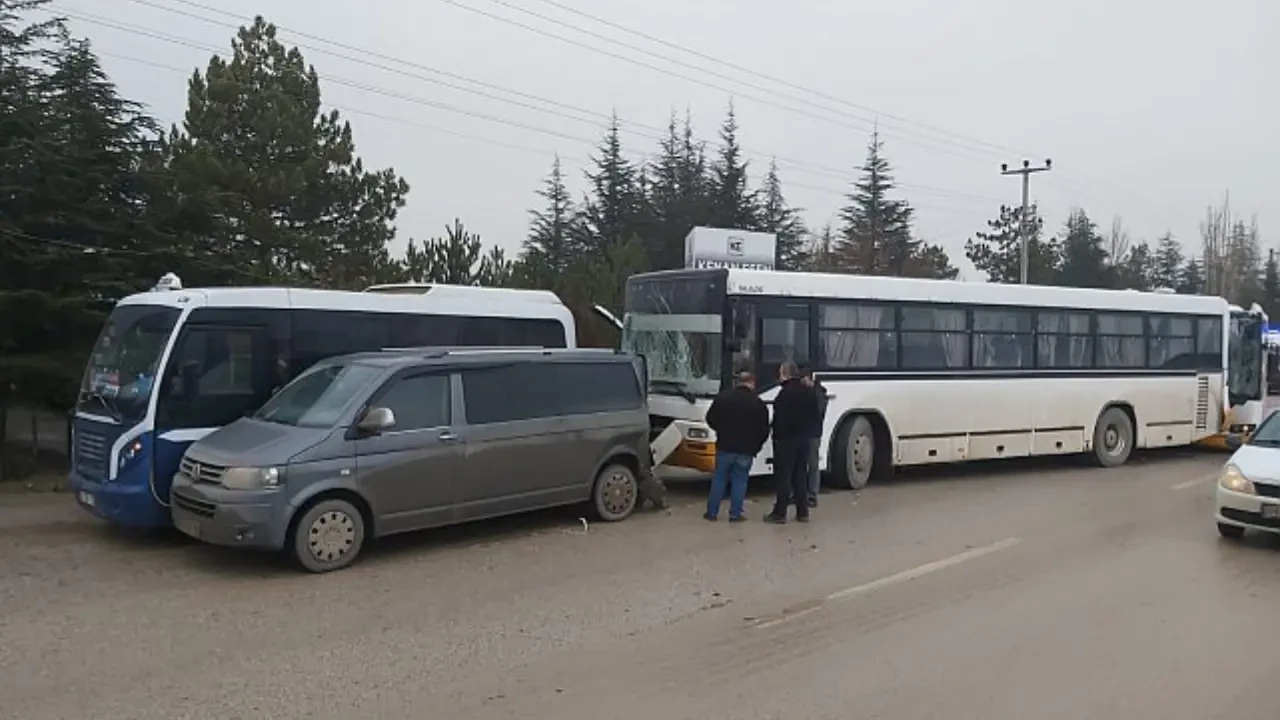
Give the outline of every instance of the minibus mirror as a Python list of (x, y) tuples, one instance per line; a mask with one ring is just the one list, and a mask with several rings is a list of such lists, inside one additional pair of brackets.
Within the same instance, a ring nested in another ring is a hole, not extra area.
[(357, 425), (357, 429), (368, 435), (375, 435), (393, 428), (396, 423), (394, 413), (389, 408), (381, 407), (375, 407), (366, 412)]

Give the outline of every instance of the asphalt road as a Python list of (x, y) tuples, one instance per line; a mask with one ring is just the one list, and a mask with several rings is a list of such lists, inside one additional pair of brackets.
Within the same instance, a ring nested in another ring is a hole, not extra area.
[[(558, 512), (392, 539), (347, 572), (305, 576), (270, 558), (106, 531), (72, 509), (66, 496), (0, 497), (0, 718), (126, 720), (194, 718), (473, 718), (640, 719), (770, 718), (1047, 720), (1053, 718), (1270, 719), (1280, 715), (1274, 681), (1280, 646), (1269, 639), (1280, 593), (1280, 543), (1257, 538), (1236, 545), (1218, 540), (1211, 516), (1212, 478), (1223, 456), (1180, 453), (1145, 456), (1113, 472), (1060, 463), (1018, 463), (914, 473), (860, 494), (825, 494), (812, 525), (710, 524), (700, 519), (699, 485), (674, 488), (675, 509), (611, 525), (582, 525), (575, 512)], [(750, 514), (755, 521), (766, 508), (767, 498), (757, 493)]]

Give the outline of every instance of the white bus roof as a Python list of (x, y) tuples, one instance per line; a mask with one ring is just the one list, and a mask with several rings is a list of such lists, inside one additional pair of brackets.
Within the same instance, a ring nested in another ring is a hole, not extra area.
[[(277, 287), (228, 287), (151, 291), (129, 296), (119, 301), (118, 305), (165, 305), (175, 307), (207, 307), (276, 308), (403, 313), (432, 313), (466, 316), (514, 317), (556, 319), (572, 329), (574, 324), (571, 312), (558, 299), (553, 303), (537, 295), (537, 291), (521, 291), (466, 293), (451, 292), (405, 293), (358, 292)], [(465, 290), (495, 290), (490, 288), (461, 288)]]
[(728, 294), (926, 302), (968, 304), (1021, 305), (1033, 307), (1051, 307), (1201, 314), (1225, 314), (1229, 303), (1218, 297), (1130, 291), (952, 281), (821, 273), (729, 269), (726, 290)]
[(406, 283), (384, 284), (371, 286), (363, 291), (367, 293), (405, 295), (427, 295), (465, 299), (490, 298), (516, 298), (522, 301), (562, 304), (561, 300), (555, 293), (545, 290), (500, 288), (442, 284)]

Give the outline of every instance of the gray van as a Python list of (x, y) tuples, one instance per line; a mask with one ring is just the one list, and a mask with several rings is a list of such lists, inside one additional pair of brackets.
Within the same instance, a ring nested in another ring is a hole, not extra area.
[(171, 492), (173, 525), (189, 536), (218, 545), (286, 550), (308, 571), (323, 572), (349, 566), (369, 538), (585, 501), (596, 519), (618, 522), (632, 514), (639, 501), (641, 482), (652, 473), (643, 362), (634, 355), (592, 350), (470, 350), (420, 349), (350, 355), (322, 361), (293, 380), (251, 417), (239, 420), (194, 443), (183, 458)]

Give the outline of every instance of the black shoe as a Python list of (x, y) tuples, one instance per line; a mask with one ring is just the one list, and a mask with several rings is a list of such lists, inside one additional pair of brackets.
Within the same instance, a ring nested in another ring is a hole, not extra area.
[(712, 522), (716, 522), (718, 518), (715, 516), (708, 513), (704, 513), (703, 519)]
[(787, 521), (785, 517), (777, 515), (771, 512), (765, 515), (763, 519), (765, 523), (774, 524), (786, 524)]
[(808, 504), (809, 508), (816, 508), (818, 505), (818, 501), (816, 497), (813, 497), (808, 500)]
[(796, 520), (801, 523), (807, 523), (810, 521), (810, 517), (807, 513), (803, 515), (797, 515)]
[(729, 520), (730, 523), (742, 523), (747, 521), (747, 518), (743, 515), (734, 517), (730, 517)]

